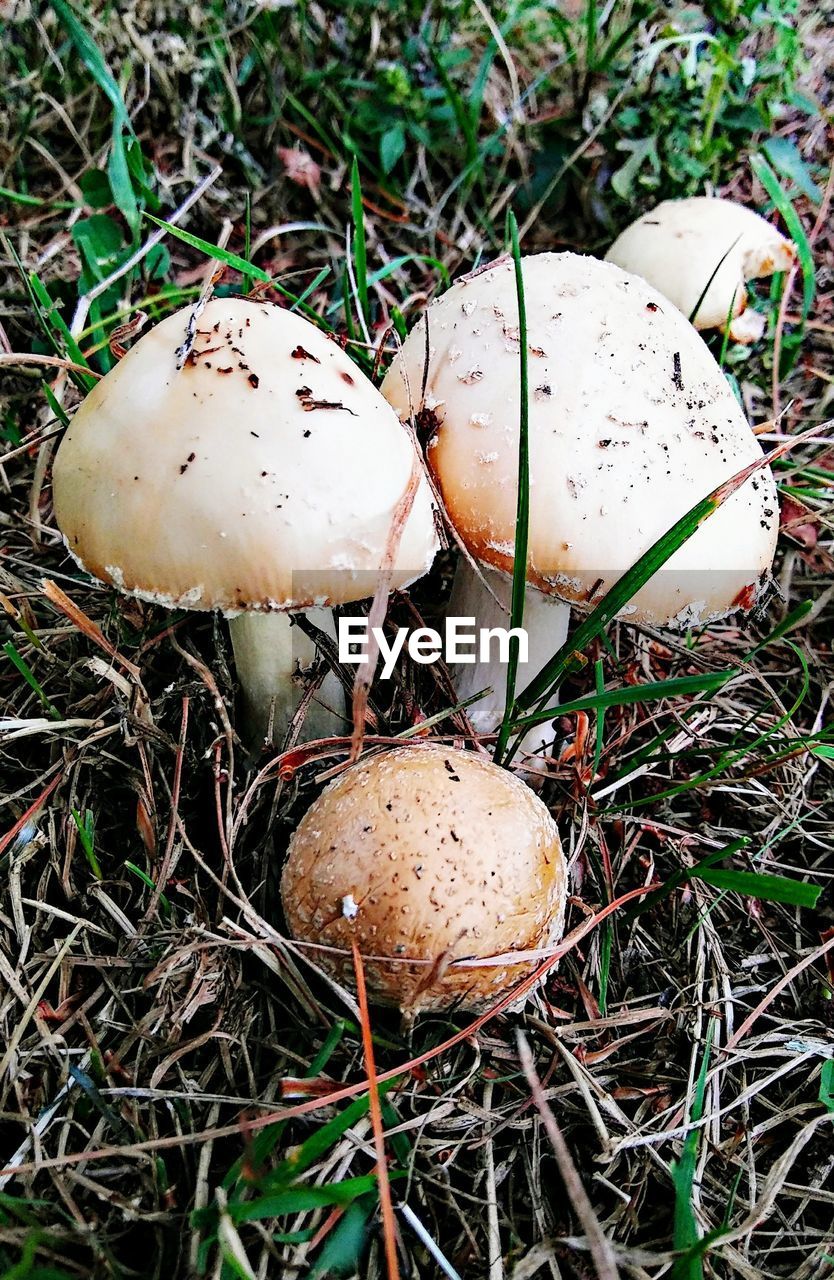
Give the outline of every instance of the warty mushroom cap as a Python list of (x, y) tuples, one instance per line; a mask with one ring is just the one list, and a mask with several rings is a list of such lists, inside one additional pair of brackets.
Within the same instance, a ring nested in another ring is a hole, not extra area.
[[(237, 298), (213, 298), (198, 317), (191, 352), (177, 368), (192, 309), (180, 309), (149, 330), (89, 394), (70, 423), (53, 464), (53, 491), (56, 519), (76, 560), (89, 572), (128, 593), (171, 606), (227, 611), (303, 609), (314, 604), (338, 604), (372, 595), (396, 509), (419, 462), (409, 436), (376, 389), (338, 345), (308, 321), (274, 304)], [(427, 570), (438, 547), (429, 485), (422, 473), (396, 556), (392, 586), (403, 586)]]
[(492, 1002), (530, 973), (534, 961), (465, 968), (450, 961), (547, 948), (561, 937), (566, 899), (566, 868), (556, 827), (545, 805), (519, 779), (480, 756), (435, 744), (415, 745), (365, 757), (330, 783), (304, 816), (292, 838), (280, 889), (289, 928), (295, 938), (344, 951), (310, 950), (311, 959), (346, 985), (353, 983), (351, 940), (357, 938), (368, 984), (378, 1001), (399, 1007), (407, 1017), (456, 1003), (474, 1009)]
[(796, 246), (756, 212), (731, 200), (709, 196), (664, 201), (628, 226), (609, 249), (605, 259), (650, 282), (688, 318), (696, 311), (693, 322), (698, 329), (725, 328), (730, 314), (729, 334), (734, 341), (749, 343), (763, 336), (765, 317), (748, 306), (746, 281), (789, 269), (796, 255)]
[[(692, 326), (652, 286), (609, 263), (570, 254), (545, 253), (522, 259), (528, 325), (530, 488), (528, 583), (576, 605), (594, 603), (661, 536), (698, 501), (745, 466), (762, 458), (762, 451), (716, 361)], [(520, 384), (518, 314), (514, 265), (506, 259), (455, 284), (432, 305), (407, 337), (381, 388), (402, 419), (414, 412), (436, 429), (426, 454), (452, 522), (473, 556), (499, 570), (512, 572), (516, 518)], [(623, 614), (656, 625), (691, 625), (752, 604), (771, 566), (778, 530), (778, 506), (773, 476), (766, 467), (731, 496), (638, 592)], [(429, 364), (425, 371), (426, 316), (429, 324)]]

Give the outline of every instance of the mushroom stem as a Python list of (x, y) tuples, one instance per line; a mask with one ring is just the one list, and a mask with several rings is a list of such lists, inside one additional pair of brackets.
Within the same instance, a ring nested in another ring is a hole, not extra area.
[[(245, 611), (230, 620), (230, 631), (237, 673), (241, 687), (244, 725), (252, 743), (264, 740), (272, 714), (272, 742), (278, 745), (282, 742), (303, 695), (303, 685), (292, 678), (296, 671), (310, 666), (316, 657), (316, 647), (299, 627), (293, 627), (288, 612), (262, 613)], [(344, 693), (339, 680), (332, 672), (328, 672), (309, 705), (300, 734), (302, 742), (345, 733)], [(335, 639), (336, 633), (332, 611), (324, 608), (313, 608), (305, 611), (312, 623)]]
[[(512, 582), (508, 575), (483, 566), (481, 571), (493, 594), (488, 591), (466, 559), (461, 556), (456, 570), (448, 610), (449, 617), (474, 618), (475, 628), (509, 628)], [(570, 605), (528, 586), (526, 593), (523, 626), (528, 638), (528, 661), (519, 664), (516, 680), (516, 692), (524, 690), (566, 640), (570, 617)], [(480, 661), (480, 633), (473, 663), (452, 663), (451, 672), (458, 696), (463, 700), (487, 688), (489, 692), (468, 709), (468, 716), (474, 728), (481, 733), (494, 733), (502, 721), (506, 697), (506, 665), (501, 659), (497, 639), (490, 642), (488, 659)], [(546, 721), (527, 731), (518, 744), (525, 754), (543, 753), (552, 745), (553, 735), (550, 723)], [(559, 698), (557, 693), (545, 705), (548, 709), (558, 706)]]

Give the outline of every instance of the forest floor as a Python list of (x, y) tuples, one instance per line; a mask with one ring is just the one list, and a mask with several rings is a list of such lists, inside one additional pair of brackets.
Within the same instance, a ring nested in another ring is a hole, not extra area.
[[(315, 311), (350, 340), (367, 324), (385, 365), (393, 342), (446, 282), (507, 250), (507, 211), (517, 214), (524, 253), (565, 249), (598, 255), (636, 214), (662, 198), (717, 190), (762, 211), (801, 243), (798, 269), (754, 289), (768, 326), (761, 343), (723, 351), (724, 367), (764, 445), (820, 427), (777, 463), (783, 522), (772, 598), (761, 611), (681, 637), (620, 624), (596, 640), (562, 698), (723, 670), (733, 673), (717, 692), (590, 707), (560, 718), (557, 758), (545, 790), (572, 869), (568, 930), (631, 889), (662, 886), (588, 932), (519, 1015), (425, 1017), (406, 1035), (391, 1012), (373, 1011), (377, 1068), (397, 1074), (382, 1108), (403, 1276), (529, 1280), (533, 1277), (787, 1277), (815, 1280), (834, 1275), (834, 898), (834, 720), (834, 447), (826, 442), (834, 390), (834, 241), (832, 237), (831, 13), (778, 0), (679, 5), (567, 3), (252, 3), (83, 5), (2, 0), (0, 151), (0, 1194), (0, 1279), (379, 1276), (386, 1274), (361, 1031), (352, 1010), (284, 945), (276, 879), (289, 833), (320, 788), (321, 760), (250, 760), (237, 739), (232, 659), (223, 620), (126, 600), (83, 574), (67, 555), (51, 513), (53, 447), (89, 379), (111, 367), (110, 334), (141, 310), (153, 321), (197, 296), (213, 267), (202, 250), (167, 232), (147, 248), (157, 216), (254, 264)], [(392, 736), (434, 716), (433, 735), (458, 734), (430, 669), (403, 665), (377, 723)], [(450, 574), (447, 554), (412, 596), (428, 620), (439, 617)], [(583, 1221), (564, 1188), (573, 1163), (591, 1203)], [(543, 1088), (534, 1101), (518, 1048), (521, 1028)], [(555, 1114), (571, 1159), (550, 1144), (540, 1108)], [(235, 293), (252, 283), (227, 263), (217, 288)], [(394, 595), (391, 620), (410, 622), (406, 598)], [(347, 349), (371, 371), (376, 360), (357, 342)]]

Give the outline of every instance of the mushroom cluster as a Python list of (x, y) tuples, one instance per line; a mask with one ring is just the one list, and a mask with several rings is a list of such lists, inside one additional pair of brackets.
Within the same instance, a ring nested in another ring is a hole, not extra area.
[(498, 999), (534, 969), (538, 960), (513, 954), (546, 951), (561, 937), (566, 898), (565, 864), (556, 827), (545, 805), (517, 776), (474, 754), (426, 743), (366, 756), (332, 781), (307, 812), (292, 837), (280, 889), (291, 935), (310, 946), (308, 958), (340, 982), (353, 985), (352, 940), (358, 944), (369, 989), (379, 1002), (399, 1008), (408, 1022), (422, 1012), (458, 1005), (475, 1010)]
[[(428, 308), (400, 349), (379, 393), (331, 339), (299, 316), (259, 300), (215, 298), (198, 313), (181, 310), (156, 325), (90, 393), (73, 420), (55, 459), (53, 486), (56, 517), (72, 554), (84, 568), (118, 589), (171, 607), (220, 610), (228, 616), (246, 713), (260, 734), (273, 714), (280, 739), (300, 698), (293, 670), (305, 651), (293, 638), (288, 614), (308, 610), (325, 630), (333, 624), (327, 608), (374, 595), (382, 571), (391, 587), (405, 586), (428, 570), (438, 545), (431, 488), (406, 423), (428, 428), (427, 460), (451, 523), (468, 554), (459, 560), (449, 611), (485, 627), (507, 624), (516, 541), (521, 355), (516, 266), (507, 258), (460, 280)], [(635, 270), (570, 254), (544, 253), (521, 261), (527, 317), (530, 489), (525, 615), (530, 650), (517, 682), (527, 686), (566, 639), (571, 608), (590, 608), (697, 502), (750, 464), (759, 464), (750, 476), (633, 597), (623, 617), (668, 628), (701, 624), (756, 603), (769, 576), (779, 523), (774, 479), (727, 381), (686, 314), (691, 302), (699, 327), (731, 321), (730, 336), (753, 332), (742, 279), (789, 263), (791, 244), (704, 201), (686, 272), (654, 289), (688, 234), (680, 210), (662, 206), (625, 233), (609, 253)], [(422, 743), (363, 757), (332, 781), (307, 812), (291, 839), (280, 890), (289, 929), (321, 971), (350, 986), (354, 977), (353, 944), (359, 947), (371, 993), (411, 1020), (424, 1010), (488, 1006), (528, 977), (562, 934), (567, 874), (558, 834), (547, 808), (521, 778), (473, 753)], [(469, 712), (477, 731), (493, 733), (504, 711), (505, 673), (496, 662), (463, 663), (453, 674), (461, 698), (488, 690)], [(308, 734), (343, 726), (340, 687), (324, 688), (322, 714), (307, 719)], [(553, 730), (540, 724), (521, 739), (530, 754), (549, 748)], [(704, 280), (704, 251), (723, 254)]]
[[(246, 715), (253, 735), (262, 734), (272, 714), (275, 740), (280, 741), (301, 695), (292, 677), (297, 663), (312, 653), (288, 614), (320, 608), (315, 621), (326, 628), (331, 624), (323, 608), (373, 596), (381, 566), (391, 560), (391, 587), (404, 586), (427, 571), (438, 547), (430, 489), (410, 437), (377, 390), (334, 340), (295, 313), (260, 300), (213, 298), (196, 318), (190, 307), (170, 315), (148, 332), (87, 396), (74, 417), (56, 455), (52, 478), (55, 514), (70, 551), (85, 570), (122, 591), (168, 607), (221, 611), (228, 617)], [(308, 718), (307, 735), (344, 727), (338, 706), (335, 714)], [(321, 698), (340, 696), (338, 684)]]

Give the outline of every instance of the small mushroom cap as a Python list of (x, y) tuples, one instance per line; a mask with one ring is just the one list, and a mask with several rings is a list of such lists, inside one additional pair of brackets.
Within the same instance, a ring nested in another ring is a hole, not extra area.
[(627, 227), (610, 248), (605, 259), (649, 281), (688, 318), (696, 311), (694, 323), (697, 329), (724, 328), (731, 314), (730, 335), (735, 341), (749, 343), (762, 336), (766, 319), (748, 307), (745, 281), (788, 269), (796, 256), (796, 246), (754, 211), (731, 200), (703, 197), (664, 201)]
[[(530, 502), (528, 583), (577, 605), (593, 603), (696, 502), (763, 454), (726, 380), (702, 339), (682, 315), (648, 284), (611, 264), (570, 254), (542, 254), (522, 259), (528, 331)], [(473, 555), (500, 571), (512, 572), (516, 518), (520, 400), (518, 313), (514, 265), (505, 260), (458, 282), (428, 308), (430, 359), (424, 382), (426, 316), (422, 317), (401, 347), (381, 390), (404, 419), (412, 410), (437, 429), (426, 453), (452, 522)], [(772, 474), (764, 468), (724, 503), (635, 596), (625, 615), (659, 625), (689, 625), (753, 603), (772, 562), (778, 529), (778, 505)]]
[[(146, 334), (88, 395), (72, 420), (54, 461), (53, 490), (56, 519), (73, 554), (96, 577), (144, 598), (179, 607), (228, 611), (302, 609), (314, 604), (340, 604), (372, 594), (395, 512), (419, 463), (410, 438), (377, 390), (337, 344), (300, 316), (267, 302), (215, 297), (198, 316), (193, 346), (181, 369), (176, 366), (192, 308), (173, 313)], [(427, 571), (437, 547), (429, 485), (423, 472), (396, 556), (393, 586), (402, 586)]]
[(451, 961), (546, 948), (561, 937), (566, 899), (566, 866), (554, 821), (540, 799), (516, 777), (481, 757), (430, 743), (365, 757), (330, 784), (305, 815), (292, 838), (280, 888), (290, 932), (297, 939), (345, 950), (345, 954), (313, 950), (310, 958), (348, 986), (354, 981), (350, 939), (357, 938), (369, 987), (381, 1003), (398, 1006), (409, 1019), (421, 1011), (446, 1008), (455, 1002), (474, 1009), (493, 1002), (531, 972), (532, 961), (466, 968)]

